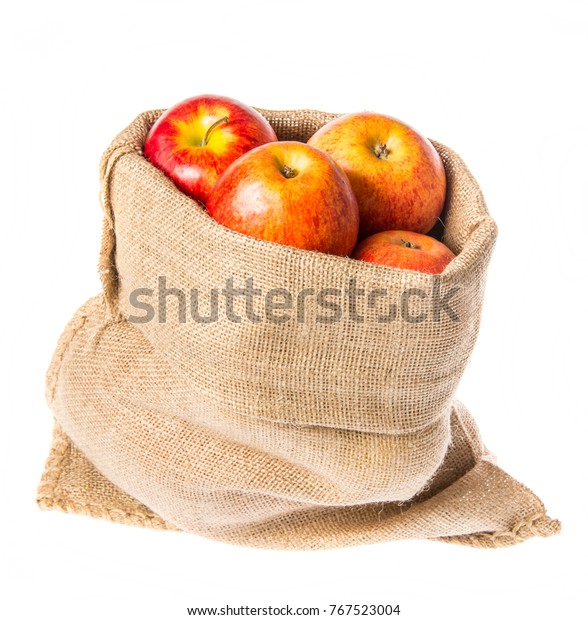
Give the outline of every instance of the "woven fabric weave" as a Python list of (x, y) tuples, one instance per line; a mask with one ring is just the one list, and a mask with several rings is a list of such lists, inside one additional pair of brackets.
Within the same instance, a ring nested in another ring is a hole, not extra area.
[[(39, 505), (163, 529), (178, 529), (236, 544), (277, 548), (312, 549), (407, 538), (432, 538), (485, 547), (509, 545), (534, 535), (549, 535), (559, 531), (559, 522), (550, 519), (537, 496), (497, 467), (482, 443), (474, 420), (454, 395), (478, 334), (487, 268), (497, 232), (475, 179), (456, 153), (435, 141), (449, 179), (442, 240), (458, 255), (440, 276), (400, 270), (262, 241), (223, 228), (141, 155), (146, 132), (162, 111), (145, 112), (115, 138), (101, 160), (102, 198), (105, 214), (100, 264), (104, 293), (83, 305), (65, 330), (48, 371), (47, 397), (56, 419), (54, 443), (38, 496)], [(239, 323), (222, 313), (208, 324), (181, 315), (181, 293), (166, 295), (166, 320), (135, 321), (138, 311), (131, 298), (134, 290), (158, 291), (164, 277), (166, 290), (197, 291), (202, 308), (209, 308), (230, 281), (242, 288), (250, 277), (261, 292), (286, 289), (294, 301), (304, 297), (303, 313), (284, 321), (267, 320), (260, 295), (252, 321), (246, 307), (237, 303)], [(355, 313), (344, 312), (335, 320), (323, 321), (316, 294), (322, 290), (346, 292), (352, 287), (363, 292), (384, 289), (389, 299), (399, 301), (407, 291), (421, 291), (410, 315), (379, 321), (364, 294)], [(259, 111), (273, 124), (279, 138), (304, 141), (334, 115), (311, 111)], [(451, 299), (451, 311), (435, 308), (435, 299)]]

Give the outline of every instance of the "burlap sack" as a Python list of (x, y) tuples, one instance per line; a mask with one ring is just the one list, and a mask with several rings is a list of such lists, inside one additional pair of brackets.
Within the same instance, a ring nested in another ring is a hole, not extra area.
[[(105, 217), (101, 262), (104, 291), (79, 310), (62, 335), (48, 373), (47, 397), (56, 419), (54, 441), (37, 498), (40, 506), (164, 529), (179, 529), (232, 543), (271, 548), (313, 549), (408, 538), (429, 538), (486, 547), (510, 545), (534, 535), (547, 536), (559, 531), (559, 522), (549, 519), (539, 498), (496, 466), (481, 440), (474, 420), (453, 396), (477, 337), (487, 268), (497, 232), (477, 183), (457, 154), (435, 142), (447, 170), (448, 192), (442, 240), (458, 255), (441, 276), (394, 269), (260, 241), (223, 228), (141, 155), (146, 133), (161, 111), (142, 113), (108, 148), (101, 161), (102, 195)], [(262, 110), (281, 139), (305, 140), (334, 115), (312, 111), (281, 112)], [(168, 294), (157, 316), (145, 322), (131, 295), (139, 289), (160, 290), (163, 276)], [(232, 317), (222, 310), (222, 297), (230, 277), (235, 287), (244, 287), (248, 277), (261, 292), (250, 309), (240, 297)], [(268, 291), (286, 288), (294, 307), (286, 320), (263, 311)], [(199, 315), (206, 315), (217, 293), (221, 309), (216, 320), (202, 323), (191, 316), (189, 298), (184, 318), (180, 296), (197, 290)], [(386, 310), (395, 302), (400, 310), (385, 320), (383, 311), (368, 294), (375, 289), (384, 289)], [(318, 303), (319, 292), (330, 288), (330, 300), (340, 300), (340, 314)], [(349, 290), (364, 291), (352, 312)]]

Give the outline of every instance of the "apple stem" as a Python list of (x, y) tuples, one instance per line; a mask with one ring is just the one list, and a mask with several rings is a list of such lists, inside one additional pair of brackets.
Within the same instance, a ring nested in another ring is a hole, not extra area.
[(420, 249), (420, 246), (409, 241), (402, 239), (401, 238), (401, 242), (403, 246), (408, 248), (415, 249)]
[(379, 144), (374, 148), (374, 152), (377, 157), (381, 159), (387, 159), (387, 158), (390, 153), (390, 151), (385, 144)]
[(297, 172), (296, 170), (285, 164), (284, 164), (281, 171), (284, 177), (288, 179), (293, 178), (296, 176)]
[(226, 116), (219, 119), (209, 126), (201, 142), (201, 146), (206, 146), (210, 138), (211, 133), (220, 125), (229, 121), (229, 118)]

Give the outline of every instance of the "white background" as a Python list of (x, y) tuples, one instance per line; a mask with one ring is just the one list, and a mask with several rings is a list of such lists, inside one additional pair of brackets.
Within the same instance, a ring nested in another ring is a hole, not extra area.
[[(4, 618), (121, 618), (170, 619), (187, 617), (187, 605), (327, 605), (331, 603), (399, 603), (403, 619), (578, 618), (587, 612), (579, 589), (586, 579), (587, 528), (586, 271), (588, 132), (586, 83), (588, 15), (584, 1), (532, 2), (285, 2), (124, 2), (25, 2), (3, 4), (0, 29), (1, 97), (1, 194), (2, 386), (0, 529), (0, 616)], [(459, 152), (480, 182), (500, 232), (489, 275), (481, 334), (458, 395), (475, 415), (486, 443), (504, 469), (533, 489), (546, 503), (549, 514), (563, 521), (563, 534), (500, 550), (477, 550), (427, 541), (411, 541), (320, 552), (280, 552), (234, 547), (185, 534), (154, 532), (36, 508), (35, 493), (49, 447), (52, 418), (44, 400), (44, 374), (59, 334), (79, 304), (98, 291), (97, 262), (101, 220), (98, 198), (98, 158), (113, 136), (143, 110), (167, 107), (187, 97), (206, 92), (227, 94), (255, 106), (279, 109), (310, 108), (339, 112), (369, 109), (394, 115)]]

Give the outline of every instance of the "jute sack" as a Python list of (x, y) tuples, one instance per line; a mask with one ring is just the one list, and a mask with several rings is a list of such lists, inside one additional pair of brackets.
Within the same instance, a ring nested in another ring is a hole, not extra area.
[[(38, 494), (38, 505), (162, 529), (178, 529), (236, 544), (269, 548), (316, 549), (407, 538), (429, 538), (485, 547), (507, 546), (535, 535), (546, 536), (559, 532), (559, 522), (550, 519), (538, 497), (497, 467), (482, 443), (474, 420), (454, 396), (478, 333), (486, 272), (497, 233), (478, 185), (457, 154), (436, 142), (449, 179), (442, 240), (458, 255), (441, 276), (395, 269), (261, 241), (223, 228), (141, 155), (146, 133), (162, 111), (145, 112), (115, 138), (101, 160), (102, 198), (105, 216), (100, 262), (104, 293), (84, 304), (64, 330), (48, 372), (47, 396), (56, 420), (53, 444)], [(281, 139), (305, 140), (334, 115), (313, 111), (262, 111)], [(254, 288), (258, 294), (234, 296), (231, 311), (223, 305), (229, 284), (236, 289)], [(150, 301), (153, 316), (137, 300)], [(279, 311), (267, 306), (280, 301)]]

